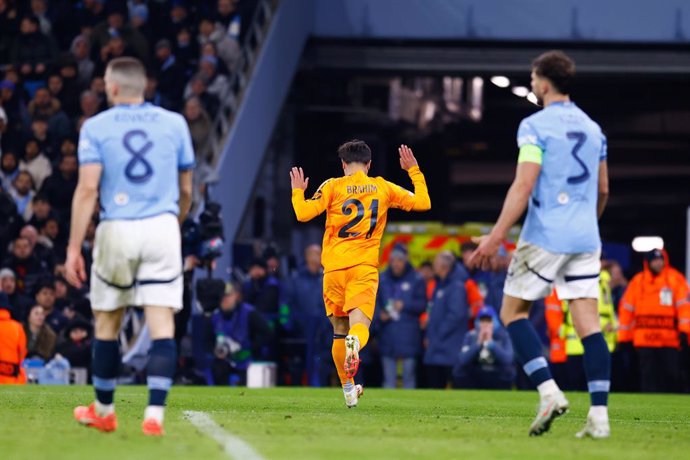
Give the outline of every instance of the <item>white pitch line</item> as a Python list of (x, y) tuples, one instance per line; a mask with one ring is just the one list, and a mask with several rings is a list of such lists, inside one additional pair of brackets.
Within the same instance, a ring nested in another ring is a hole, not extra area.
[(243, 440), (223, 430), (207, 413), (198, 411), (184, 411), (183, 413), (186, 419), (191, 423), (203, 434), (213, 439), (221, 445), (222, 445), (224, 450), (231, 458), (239, 460), (264, 460), (264, 458)]

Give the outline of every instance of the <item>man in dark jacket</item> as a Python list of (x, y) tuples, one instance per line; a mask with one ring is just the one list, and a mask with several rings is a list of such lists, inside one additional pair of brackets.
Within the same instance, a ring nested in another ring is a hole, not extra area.
[(209, 336), (215, 358), (212, 365), (213, 380), (216, 385), (226, 385), (231, 382), (230, 377), (235, 376), (233, 383), (242, 385), (246, 384), (246, 371), (253, 358), (261, 358), (264, 347), (272, 340), (272, 332), (262, 315), (250, 305), (241, 301), (240, 293), (235, 285), (228, 283), (220, 307), (212, 314), (210, 324), (211, 330)]
[(53, 41), (39, 30), (39, 20), (34, 16), (28, 16), (23, 18), (20, 24), (20, 34), (14, 45), (11, 55), (11, 60), (17, 68), (22, 76), (27, 80), (42, 80), (46, 78), (48, 69), (56, 53), (57, 48)]
[(242, 288), (243, 298), (260, 312), (265, 315), (270, 320), (277, 319), (281, 297), (281, 289), (280, 282), (274, 277), (268, 274), (266, 262), (263, 259), (257, 258), (250, 265), (248, 274), (249, 278), (244, 284)]
[(49, 274), (49, 268), (47, 262), (39, 259), (33, 251), (30, 241), (25, 238), (15, 238), (12, 250), (12, 255), (5, 259), (2, 265), (12, 270), (17, 277), (17, 286), (20, 293), (29, 294), (33, 292), (34, 286), (38, 279)]
[(48, 197), (50, 204), (59, 214), (64, 221), (68, 221), (71, 214), (71, 204), (78, 180), (78, 161), (76, 155), (61, 155), (58, 170), (45, 180), (40, 191), (40, 194)]
[(10, 307), (10, 312), (13, 319), (20, 322), (25, 321), (28, 314), (29, 310), (33, 305), (33, 301), (30, 297), (23, 295), (17, 291), (17, 286), (15, 273), (10, 268), (2, 268), (0, 271), (0, 292), (4, 293), (7, 296)]
[(402, 363), (402, 387), (408, 389), (416, 388), (416, 360), (421, 352), (421, 331), (419, 317), (426, 309), (425, 283), (409, 262), (407, 250), (404, 246), (396, 246), (391, 253), (388, 268), (380, 277), (377, 300), (380, 324), (380, 351), (382, 359), (384, 389), (397, 387), (398, 361)]
[(158, 64), (156, 68), (156, 73), (158, 84), (158, 91), (160, 95), (160, 106), (170, 110), (179, 110), (182, 105), (182, 99), (185, 86), (187, 80), (184, 67), (178, 62), (176, 56), (173, 54), (171, 42), (166, 39), (162, 39), (155, 45), (155, 53)]
[(327, 384), (327, 378), (332, 368), (331, 361), (331, 350), (332, 326), (324, 315), (325, 307), (323, 299), (323, 273), (321, 265), (321, 247), (317, 245), (309, 245), (305, 251), (305, 266), (299, 270), (290, 281), (288, 293), (288, 301), (294, 329), (294, 334), (305, 342), (305, 364), (307, 376), (307, 381), (310, 386), (323, 386)]
[(459, 361), (454, 370), (454, 376), (460, 388), (487, 389), (510, 389), (515, 375), (514, 355), (511, 340), (506, 331), (502, 328), (495, 311), (492, 307), (486, 306), (479, 311), (475, 324), (475, 329), (466, 334), (462, 348), (459, 354)]
[(452, 368), (457, 363), (457, 352), (461, 349), (464, 337), (468, 329), (469, 311), (465, 286), (466, 276), (466, 271), (460, 269), (453, 254), (448, 251), (443, 251), (437, 255), (434, 261), (434, 270), (438, 279), (430, 308), (425, 341), (426, 350), (424, 360), (427, 385), (432, 388), (445, 388), (450, 380)]

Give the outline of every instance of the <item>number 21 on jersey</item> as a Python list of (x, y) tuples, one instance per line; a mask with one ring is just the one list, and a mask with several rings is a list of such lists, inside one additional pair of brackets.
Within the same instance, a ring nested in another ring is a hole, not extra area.
[[(365, 208), (362, 202), (357, 199), (348, 199), (343, 203), (341, 211), (342, 211), (343, 215), (348, 216), (355, 214), (352, 218), (346, 225), (342, 227), (338, 233), (339, 238), (358, 237), (362, 232), (350, 232), (349, 230), (359, 224), (365, 218)], [(369, 229), (366, 235), (367, 239), (371, 238), (376, 226), (378, 217), (378, 207), (379, 203), (378, 199), (373, 199), (368, 210), (370, 213), (370, 222)]]

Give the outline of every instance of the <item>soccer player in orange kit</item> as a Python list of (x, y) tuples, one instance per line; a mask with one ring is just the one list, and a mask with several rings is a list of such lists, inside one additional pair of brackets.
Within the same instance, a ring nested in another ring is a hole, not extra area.
[(431, 205), (425, 180), (411, 149), (403, 144), (399, 149), (401, 167), (408, 172), (414, 187), (413, 193), (380, 177), (368, 177), (371, 164), (371, 150), (364, 141), (354, 140), (339, 146), (338, 153), (345, 176), (324, 181), (311, 199), (305, 199), (304, 193), (309, 182), (301, 168), (293, 167), (290, 173), (292, 188), (292, 204), (299, 222), (306, 222), (326, 211), (327, 216), (323, 241), (322, 264), (324, 268), (324, 300), (327, 314), (333, 326), (334, 332), (332, 355), (342, 384), (347, 407), (355, 407), (363, 391), (361, 385), (354, 385), (353, 379), (360, 365), (359, 352), (368, 343), (370, 326), (374, 313), (379, 276), (378, 272), (380, 243), (385, 227), (388, 209), (395, 208), (407, 211), (425, 211), (430, 209)]

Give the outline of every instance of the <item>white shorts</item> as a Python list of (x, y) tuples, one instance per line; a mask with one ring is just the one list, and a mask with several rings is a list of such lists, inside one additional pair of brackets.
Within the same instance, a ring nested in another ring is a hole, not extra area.
[(93, 311), (110, 311), (131, 306), (159, 306), (168, 307), (178, 310), (182, 308), (183, 283), (180, 228), (177, 217), (172, 214), (167, 213), (153, 217), (137, 220), (114, 220), (101, 222), (96, 231), (91, 277), (90, 298)]
[(558, 297), (562, 300), (569, 300), (583, 298), (599, 298), (599, 276), (601, 268), (600, 258), (601, 250), (590, 253), (568, 254), (560, 254), (552, 253), (535, 245), (519, 241), (508, 270), (508, 273), (504, 287), (504, 294), (528, 301), (534, 301), (548, 296), (555, 285)]

